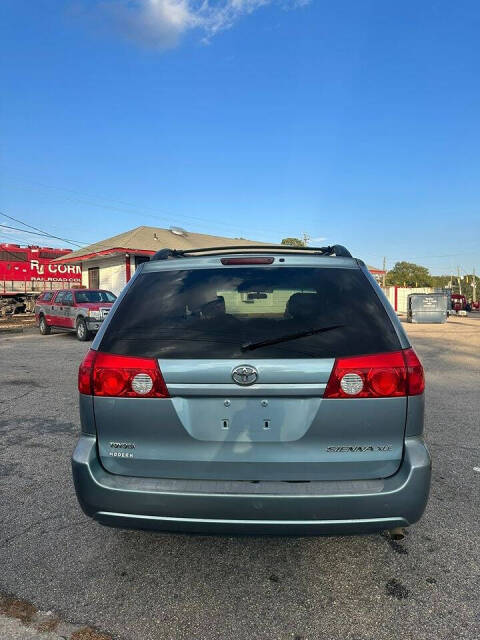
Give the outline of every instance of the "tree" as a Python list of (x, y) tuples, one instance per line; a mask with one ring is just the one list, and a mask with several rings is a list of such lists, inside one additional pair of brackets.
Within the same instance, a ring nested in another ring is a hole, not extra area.
[[(460, 293), (458, 278), (456, 274), (450, 275), (432, 276), (432, 286), (439, 288), (447, 288), (452, 290), (452, 293)], [(480, 284), (480, 278), (471, 274), (467, 274), (461, 277), (461, 283), (462, 293), (469, 299), (473, 298), (474, 291), (473, 290), (473, 284), (475, 283), (476, 287), (475, 296), (478, 300), (478, 295)]]
[(282, 238), (281, 244), (284, 245), (296, 247), (305, 247), (306, 243), (302, 240), (294, 237), (288, 237), (283, 239)]
[(451, 288), (457, 284), (457, 279), (451, 276), (445, 275), (436, 276), (432, 275), (431, 278), (432, 282), (432, 286), (436, 288)]
[(392, 270), (389, 271), (386, 277), (386, 282), (387, 286), (392, 285), (397, 286), (420, 287), (425, 287), (432, 286), (432, 277), (427, 268), (413, 263), (403, 261), (396, 263)]

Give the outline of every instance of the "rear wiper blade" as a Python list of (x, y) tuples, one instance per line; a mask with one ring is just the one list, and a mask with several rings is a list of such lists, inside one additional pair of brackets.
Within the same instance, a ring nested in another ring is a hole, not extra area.
[(241, 346), (241, 350), (242, 352), (256, 349), (261, 347), (273, 345), (284, 342), (313, 335), (343, 327), (346, 325), (332, 325), (324, 327), (307, 329), (303, 331), (284, 335), (279, 337), (251, 343), (247, 343)]

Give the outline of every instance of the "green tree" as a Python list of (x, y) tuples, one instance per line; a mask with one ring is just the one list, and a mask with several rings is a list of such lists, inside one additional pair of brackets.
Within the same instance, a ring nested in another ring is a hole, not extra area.
[(438, 276), (433, 275), (431, 276), (432, 282), (432, 286), (436, 288), (451, 288), (457, 284), (456, 279), (451, 276), (446, 275), (442, 275)]
[[(476, 284), (475, 296), (478, 299), (480, 292), (480, 278), (471, 274), (466, 274), (461, 277), (461, 288), (462, 292), (466, 297), (468, 299), (472, 299), (474, 292), (473, 284)], [(459, 293), (460, 291), (458, 276), (454, 274), (450, 275), (432, 276), (433, 285), (432, 286), (440, 288), (448, 288), (452, 290), (452, 293)]]
[(282, 239), (281, 244), (284, 245), (296, 247), (305, 247), (306, 245), (304, 241), (300, 239), (293, 237), (289, 237)]
[(388, 273), (386, 277), (386, 285), (416, 287), (425, 287), (432, 286), (432, 277), (427, 268), (416, 264), (403, 261), (396, 263), (394, 267)]

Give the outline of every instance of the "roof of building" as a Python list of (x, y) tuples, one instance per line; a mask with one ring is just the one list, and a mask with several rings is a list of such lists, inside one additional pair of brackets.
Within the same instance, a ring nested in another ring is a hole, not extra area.
[[(265, 245), (270, 243), (249, 240), (242, 238), (234, 238), (195, 233), (174, 227), (168, 229), (146, 226), (140, 226), (133, 229), (82, 248), (56, 259), (55, 262), (79, 262), (97, 257), (129, 252), (135, 254), (151, 255), (162, 248), (177, 249), (188, 249), (224, 246), (247, 245)], [(369, 271), (379, 274), (384, 274), (383, 270), (367, 265)]]
[(136, 228), (77, 250), (62, 258), (57, 259), (58, 262), (76, 262), (102, 255), (110, 255), (114, 253), (123, 253), (127, 252), (152, 254), (162, 248), (177, 249), (186, 249), (222, 246), (269, 244), (268, 243), (249, 240), (241, 238), (230, 238), (190, 232), (173, 227), (169, 229), (145, 226), (140, 226)]

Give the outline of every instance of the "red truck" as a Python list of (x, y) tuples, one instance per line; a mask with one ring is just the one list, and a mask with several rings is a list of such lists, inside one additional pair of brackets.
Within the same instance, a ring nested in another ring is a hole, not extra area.
[(458, 312), (456, 311), (466, 310), (467, 302), (465, 295), (452, 293), (451, 296), (451, 300), (452, 310)]
[(108, 314), (117, 297), (111, 292), (106, 290), (84, 289), (64, 289), (43, 292), (37, 299), (35, 306), (35, 318), (41, 334), (46, 335), (50, 334), (52, 329), (62, 331), (75, 332), (79, 340), (84, 341), (89, 340), (93, 334), (97, 331)]

